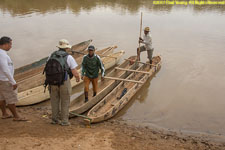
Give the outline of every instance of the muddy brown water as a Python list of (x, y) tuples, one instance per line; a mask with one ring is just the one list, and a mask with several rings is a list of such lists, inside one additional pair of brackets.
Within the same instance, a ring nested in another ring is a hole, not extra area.
[[(66, 38), (73, 44), (90, 39), (94, 39), (93, 44), (99, 49), (113, 45), (117, 45), (119, 50), (124, 49), (126, 52), (124, 58), (136, 54), (137, 41), (139, 34), (140, 12), (143, 12), (143, 26), (150, 26), (153, 39), (153, 45), (155, 49), (154, 54), (161, 54), (163, 63), (161, 69), (152, 80), (147, 82), (140, 92), (138, 92), (125, 109), (122, 110), (116, 117), (139, 124), (153, 124), (160, 127), (193, 132), (201, 132), (225, 135), (225, 62), (224, 58), (225, 54), (225, 5), (153, 5), (153, 1), (149, 0), (94, 0), (90, 1), (70, 0), (56, 0), (52, 1), (38, 0), (0, 0), (0, 36), (6, 35), (12, 37), (13, 41), (13, 47), (10, 53), (16, 67), (19, 67), (37, 60), (49, 55), (56, 47), (58, 40), (62, 38)], [(146, 54), (142, 52), (142, 60), (146, 61)]]

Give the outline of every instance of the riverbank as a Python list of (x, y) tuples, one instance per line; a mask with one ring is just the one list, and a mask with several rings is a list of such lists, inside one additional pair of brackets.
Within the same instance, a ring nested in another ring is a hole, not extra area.
[(30, 106), (32, 107), (18, 108), (18, 111), (30, 120), (26, 122), (14, 122), (10, 119), (4, 120), (0, 118), (0, 150), (12, 150), (10, 149), (19, 150), (40, 150), (56, 150), (60, 149), (67, 150), (73, 149), (86, 150), (127, 150), (125, 149), (134, 150), (179, 150), (183, 149), (192, 150), (225, 150), (225, 142), (211, 140), (206, 136), (192, 136), (179, 133), (150, 128), (151, 127), (138, 127), (127, 123), (123, 121), (113, 119), (102, 123), (86, 126), (81, 118), (75, 118), (70, 120), (72, 125), (68, 127), (64, 127), (57, 125), (50, 125), (50, 107), (44, 106)]

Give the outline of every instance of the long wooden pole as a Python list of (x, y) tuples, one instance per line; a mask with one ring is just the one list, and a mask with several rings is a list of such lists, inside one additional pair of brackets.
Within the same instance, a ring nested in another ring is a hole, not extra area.
[[(140, 33), (139, 38), (141, 38), (142, 28), (142, 19), (143, 13), (141, 11), (141, 15), (140, 28)], [(137, 61), (138, 59), (140, 62), (140, 41), (139, 44), (139, 49)]]
[[(99, 54), (98, 53), (99, 56), (104, 57), (114, 58), (117, 59), (117, 57), (110, 56)], [(77, 53), (82, 55), (86, 55), (86, 54), (82, 52), (72, 51), (70, 52)]]
[(123, 68), (115, 67), (116, 70), (120, 70), (125, 71), (134, 72), (146, 74), (152, 74), (149, 72), (145, 71), (141, 71), (128, 69)]
[(133, 82), (136, 83), (143, 84), (144, 82), (133, 80), (124, 79), (112, 77), (108, 77), (106, 76), (104, 77), (105, 79), (116, 80), (129, 82)]

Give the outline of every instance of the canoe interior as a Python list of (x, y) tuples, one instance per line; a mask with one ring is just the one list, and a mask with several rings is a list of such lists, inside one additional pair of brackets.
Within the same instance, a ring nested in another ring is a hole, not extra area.
[[(92, 107), (100, 100), (111, 91), (112, 91), (114, 87), (120, 83), (120, 81), (116, 81), (107, 79), (106, 78), (103, 82), (99, 81), (98, 86), (98, 92), (96, 96), (94, 97), (92, 97), (93, 93), (92, 88), (89, 89), (89, 101), (85, 103), (84, 100), (84, 93), (79, 96), (71, 101), (70, 108), (70, 112), (80, 114), (86, 111)], [(107, 76), (115, 77), (119, 77), (123, 78), (127, 77), (130, 73), (131, 72), (127, 72), (113, 69), (110, 73), (107, 74)], [(125, 62), (118, 66), (125, 68), (127, 68), (136, 69), (134, 68), (138, 65), (134, 64), (130, 64), (130, 62), (128, 61), (123, 61)], [(137, 59), (135, 58), (137, 57), (133, 56), (129, 59)], [(73, 116), (72, 113), (71, 116)]]
[[(29, 71), (29, 77), (27, 74), (27, 77), (25, 79), (17, 81), (18, 85), (19, 85), (18, 92), (21, 92), (26, 90), (31, 89), (38, 86), (43, 85), (45, 80), (45, 75), (44, 77), (43, 72), (44, 66), (40, 67), (39, 67)], [(113, 52), (114, 48), (115, 47), (109, 47), (95, 52), (98, 54), (109, 54)], [(79, 65), (77, 69), (79, 69), (82, 61), (83, 55), (78, 56), (80, 57), (75, 57), (76, 61), (78, 64)], [(28, 72), (27, 73), (28, 75)]]
[[(126, 105), (131, 98), (140, 88), (140, 86), (143, 86), (143, 84), (139, 84), (131, 82), (125, 82), (123, 81), (103, 99), (88, 112), (88, 118), (89, 116), (92, 120), (92, 123), (101, 121), (106, 120), (112, 117), (120, 110)], [(141, 73), (134, 73), (134, 72), (127, 77), (127, 79), (133, 80), (146, 82), (150, 75)], [(140, 65), (140, 67), (136, 70), (150, 72), (155, 72), (156, 70), (153, 66), (151, 70), (150, 67), (150, 65)], [(157, 56), (153, 58), (153, 64), (157, 65), (157, 64), (161, 62), (161, 58)], [(121, 98), (122, 93), (126, 93), (122, 96)]]
[(71, 50), (76, 51), (84, 51), (86, 48), (87, 50), (87, 48), (92, 41), (93, 40), (87, 40), (89, 41), (85, 41), (72, 46), (71, 49)]

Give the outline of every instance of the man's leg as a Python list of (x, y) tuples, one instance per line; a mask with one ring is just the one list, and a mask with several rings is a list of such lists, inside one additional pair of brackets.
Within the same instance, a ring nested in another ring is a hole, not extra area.
[(51, 86), (50, 89), (50, 97), (52, 112), (52, 124), (58, 124), (59, 122), (59, 105), (60, 101), (59, 92), (59, 87), (57, 86)]
[(93, 93), (93, 97), (96, 96), (98, 87), (98, 78), (93, 78), (95, 79), (92, 79)]
[(0, 108), (2, 112), (2, 118), (4, 119), (9, 117), (11, 116), (7, 113), (6, 108), (6, 102), (3, 100), (1, 100), (0, 103)]
[(138, 58), (137, 57), (138, 61), (140, 61), (140, 53), (144, 51), (146, 51), (146, 50), (145, 46), (141, 46), (140, 48), (137, 48)]
[(67, 79), (69, 80), (64, 81), (64, 84), (60, 86), (60, 92), (61, 108), (61, 121), (62, 119), (61, 125), (70, 125), (68, 118), (69, 120), (69, 113), (70, 97), (72, 89), (71, 88), (71, 84), (69, 78)]
[(137, 51), (137, 60), (140, 61), (140, 48), (138, 46)]
[(20, 117), (20, 116), (17, 111), (16, 109), (16, 105), (15, 105), (18, 101), (17, 95), (17, 91), (13, 90), (13, 88), (12, 84), (7, 81), (1, 81), (1, 88), (0, 86), (1, 94), (1, 100), (3, 96), (5, 101), (1, 104), (4, 112), (5, 110), (6, 112), (5, 108), (6, 110), (6, 105), (8, 105), (8, 107), (12, 114), (14, 118), (14, 121), (26, 121), (27, 119)]
[(14, 104), (8, 104), (8, 107), (12, 114), (13, 114), (15, 120), (16, 118), (16, 120), (20, 119), (20, 117), (17, 112), (16, 109), (16, 105)]
[(9, 117), (11, 116), (7, 113), (6, 108), (6, 103), (5, 99), (3, 95), (5, 91), (4, 91), (6, 88), (5, 89), (6, 85), (4, 83), (6, 82), (2, 82), (0, 81), (1, 82), (0, 85), (0, 108), (2, 112), (2, 119), (4, 119)]
[[(152, 64), (152, 59), (153, 53), (153, 49), (149, 50), (147, 50), (148, 60), (149, 58), (149, 63)], [(150, 67), (151, 69), (151, 66)]]
[(85, 102), (89, 101), (88, 100), (88, 93), (89, 89), (90, 79), (88, 77), (84, 76), (84, 90), (85, 98)]

